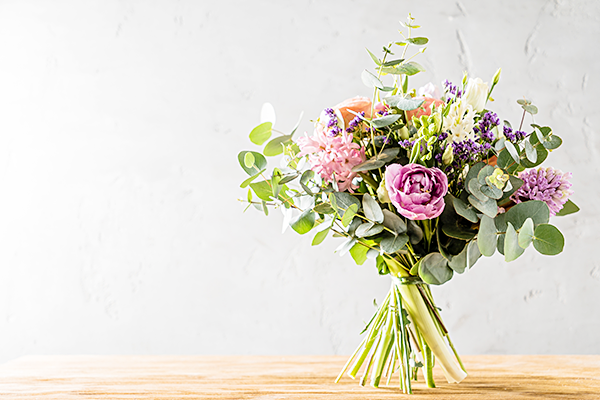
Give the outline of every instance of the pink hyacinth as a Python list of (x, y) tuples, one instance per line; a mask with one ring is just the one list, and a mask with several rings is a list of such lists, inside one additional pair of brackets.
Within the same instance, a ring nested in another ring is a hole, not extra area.
[(563, 172), (550, 167), (546, 168), (540, 167), (540, 168), (522, 172), (519, 174), (519, 178), (523, 180), (523, 184), (510, 198), (516, 203), (529, 200), (540, 200), (545, 202), (548, 206), (550, 211), (550, 215), (553, 216), (561, 210), (568, 199), (574, 193), (570, 189), (572, 185), (568, 180), (571, 178), (572, 174)]
[(352, 172), (353, 167), (365, 161), (365, 150), (358, 144), (353, 142), (353, 134), (341, 131), (333, 135), (325, 129), (318, 127), (315, 131), (312, 137), (302, 137), (296, 140), (301, 150), (299, 156), (307, 155), (311, 165), (311, 169), (320, 175), (326, 183), (336, 181), (340, 191), (352, 191), (359, 187), (352, 182), (358, 173)]

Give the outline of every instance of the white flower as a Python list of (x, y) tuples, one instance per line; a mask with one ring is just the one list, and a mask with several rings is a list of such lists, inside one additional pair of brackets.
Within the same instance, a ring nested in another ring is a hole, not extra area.
[(472, 106), (475, 111), (479, 112), (483, 110), (485, 106), (489, 89), (488, 84), (483, 82), (480, 78), (469, 79), (462, 99)]
[(435, 85), (430, 82), (425, 85), (419, 88), (417, 92), (419, 97), (427, 97), (436, 99), (440, 99), (440, 93), (439, 88)]
[(448, 115), (443, 119), (443, 131), (451, 133), (447, 139), (451, 142), (460, 142), (469, 139), (475, 139), (475, 134), (473, 130), (476, 112), (471, 105), (466, 103), (463, 98), (455, 103), (451, 104)]

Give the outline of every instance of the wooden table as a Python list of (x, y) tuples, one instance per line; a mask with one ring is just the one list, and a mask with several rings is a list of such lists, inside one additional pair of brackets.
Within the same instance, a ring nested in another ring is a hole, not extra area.
[(359, 386), (357, 381), (345, 378), (338, 384), (332, 383), (347, 357), (339, 356), (28, 356), (0, 365), (0, 398), (55, 399), (85, 398), (102, 399), (174, 399), (185, 398), (208, 399), (375, 399), (484, 399), (600, 399), (600, 356), (464, 356), (463, 360), (470, 376), (460, 384), (447, 384), (436, 367), (436, 389), (429, 389), (421, 381), (414, 384), (415, 395), (402, 395), (396, 385), (377, 389)]

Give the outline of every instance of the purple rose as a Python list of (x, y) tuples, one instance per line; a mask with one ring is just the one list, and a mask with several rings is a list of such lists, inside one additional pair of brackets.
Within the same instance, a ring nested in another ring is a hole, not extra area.
[(445, 204), (443, 199), (448, 190), (448, 183), (446, 175), (439, 168), (427, 168), (418, 164), (409, 164), (405, 165), (397, 164), (392, 164), (386, 167), (385, 176), (385, 184), (391, 201), (401, 215), (412, 220), (420, 220), (436, 218), (441, 214), (444, 208)]

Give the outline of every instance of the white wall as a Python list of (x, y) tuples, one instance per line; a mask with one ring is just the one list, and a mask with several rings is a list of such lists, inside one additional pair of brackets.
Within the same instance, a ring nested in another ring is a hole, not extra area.
[(465, 354), (484, 353), (600, 353), (600, 265), (596, 229), (600, 224), (598, 207), (600, 164), (599, 64), (600, 8), (597, 1), (359, 1), (75, 1), (4, 1), (0, 5), (0, 294), (0, 362), (27, 354), (347, 354), (358, 344), (361, 327), (374, 311), (372, 301), (385, 295), (390, 278), (377, 276), (373, 265), (357, 267), (350, 258), (334, 255), (335, 240), (311, 249), (311, 238), (280, 232), (281, 215), (266, 218), (252, 209), (245, 214), (236, 199), (246, 194), (238, 186), (245, 175), (237, 165), (236, 153), (251, 146), (246, 135), (259, 121), (259, 110), (265, 100), (275, 104), (280, 129), (289, 130), (304, 110), (303, 131), (323, 108), (355, 95), (370, 95), (359, 79), (361, 69), (372, 66), (364, 48), (375, 50), (398, 37), (399, 22), (411, 11), (431, 41), (421, 62), (428, 69), (412, 85), (449, 79), (458, 82), (464, 69), (489, 81), (497, 66), (504, 68), (494, 107), (502, 118), (517, 121), (521, 116), (515, 100), (526, 95), (541, 109), (535, 121), (552, 126), (566, 143), (551, 156), (549, 164), (574, 173), (575, 200), (584, 210), (576, 216), (554, 220), (568, 238), (565, 252), (557, 257), (543, 257), (530, 250), (519, 261), (506, 265), (498, 256), (480, 261), (474, 269), (434, 291), (460, 352)]

